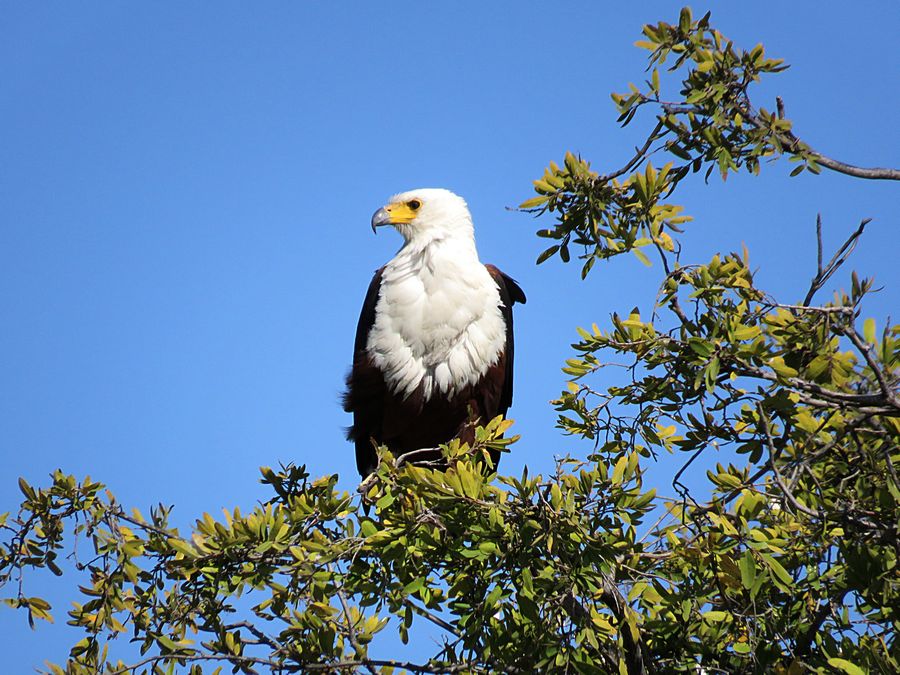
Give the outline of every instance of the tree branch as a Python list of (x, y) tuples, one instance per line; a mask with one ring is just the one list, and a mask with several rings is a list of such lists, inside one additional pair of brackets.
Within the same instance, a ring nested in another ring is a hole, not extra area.
[[(839, 161), (822, 154), (813, 149), (803, 142), (791, 130), (779, 133), (786, 142), (787, 149), (793, 154), (800, 154), (804, 149), (812, 155), (816, 163), (833, 171), (858, 178), (877, 180), (900, 180), (900, 170), (892, 168), (874, 167), (870, 168), (860, 167)], [(769, 128), (763, 121), (751, 108), (748, 100), (748, 105), (742, 106), (745, 119), (752, 125), (758, 129), (765, 129)], [(783, 101), (779, 107), (779, 115), (783, 116), (784, 112)]]
[(888, 402), (900, 410), (900, 402), (894, 390), (888, 382), (885, 374), (871, 353), (873, 346), (863, 341), (855, 330), (839, 330), (838, 332), (847, 337), (862, 355), (875, 376), (878, 382), (883, 395)]
[(810, 288), (802, 304), (808, 306), (816, 293), (843, 264), (855, 248), (859, 238), (863, 233), (866, 226), (872, 220), (869, 218), (863, 219), (858, 227), (848, 238), (833, 256), (827, 265), (823, 269), (822, 262), (821, 218), (819, 214), (817, 221), (818, 262), (816, 275), (811, 282)]
[(844, 597), (848, 591), (842, 591), (834, 598), (829, 600), (824, 604), (819, 607), (812, 621), (807, 629), (797, 642), (795, 650), (793, 655), (795, 659), (801, 659), (809, 654), (815, 638), (828, 615), (832, 610), (833, 606), (842, 604)]
[(636, 153), (633, 158), (622, 167), (619, 170), (599, 176), (595, 180), (595, 184), (600, 184), (608, 182), (625, 174), (645, 159), (652, 143), (658, 138), (658, 133), (663, 129), (663, 121), (659, 120), (656, 125), (649, 135), (644, 145), (639, 148), (635, 148)]
[(438, 616), (419, 606), (407, 598), (406, 598), (403, 603), (418, 614), (436, 625), (452, 634), (458, 638), (463, 637), (455, 627)]

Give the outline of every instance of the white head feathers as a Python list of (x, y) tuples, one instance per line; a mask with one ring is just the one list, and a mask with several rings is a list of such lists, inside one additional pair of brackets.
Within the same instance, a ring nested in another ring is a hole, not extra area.
[(411, 244), (417, 248), (427, 246), (431, 243), (449, 238), (474, 241), (474, 231), (471, 214), (464, 199), (448, 190), (439, 188), (420, 188), (392, 196), (387, 205), (378, 211), (373, 218), (373, 226), (389, 224), (393, 225), (404, 238), (407, 244)]

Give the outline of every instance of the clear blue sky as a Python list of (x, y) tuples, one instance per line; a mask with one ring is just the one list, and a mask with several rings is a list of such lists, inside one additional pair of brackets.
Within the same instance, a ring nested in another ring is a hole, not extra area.
[[(347, 490), (357, 485), (351, 446), (341, 436), (348, 419), (338, 405), (359, 309), (371, 274), (399, 247), (399, 235), (369, 230), (369, 217), (392, 193), (415, 187), (447, 187), (466, 197), (473, 213), (481, 256), (519, 280), (530, 301), (517, 311), (517, 388), (511, 413), (523, 438), (501, 465), (505, 472), (547, 471), (555, 455), (586, 450), (554, 429), (555, 414), (548, 403), (565, 384), (560, 369), (578, 325), (605, 323), (610, 313), (652, 303), (658, 273), (630, 259), (597, 267), (585, 284), (576, 267), (533, 263), (542, 243), (529, 216), (504, 210), (531, 196), (530, 181), (567, 150), (580, 152), (601, 170), (620, 166), (647, 126), (618, 130), (609, 94), (642, 77), (646, 52), (632, 47), (644, 22), (676, 19), (680, 3), (265, 3), (4, 3), (0, 6), (0, 475), (0, 513), (18, 505), (17, 475), (40, 484), (54, 468), (102, 480), (127, 505), (175, 504), (178, 522), (261, 498), (257, 467), (291, 461), (307, 464), (314, 475), (337, 472)], [(714, 24), (743, 47), (761, 42), (793, 67), (757, 91), (768, 107), (780, 93), (798, 133), (814, 147), (843, 161), (865, 165), (899, 164), (896, 34), (900, 4), (884, 3), (724, 3), (713, 7)], [(743, 176), (684, 187), (679, 200), (697, 219), (684, 238), (687, 261), (748, 245), (762, 284), (789, 301), (802, 297), (814, 268), (814, 218), (821, 210), (831, 248), (863, 217), (875, 218), (853, 259), (862, 274), (875, 274), (884, 289), (868, 306), (879, 322), (898, 307), (897, 187), (835, 176), (787, 178), (789, 167), (777, 163), (756, 179)], [(46, 658), (61, 661), (76, 636), (60, 629), (73, 576), (51, 582), (35, 577), (29, 591), (55, 598), (58, 626), (29, 631), (24, 616), (0, 609), (5, 672), (26, 672)]]

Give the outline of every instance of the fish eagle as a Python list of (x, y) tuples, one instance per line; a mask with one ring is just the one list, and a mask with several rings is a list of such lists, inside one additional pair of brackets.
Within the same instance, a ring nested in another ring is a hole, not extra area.
[[(356, 331), (352, 368), (347, 377), (344, 409), (354, 416), (346, 437), (355, 444), (357, 467), (364, 480), (378, 465), (377, 446), (384, 445), (395, 455), (417, 463), (440, 461), (439, 445), (455, 438), (472, 443), (476, 426), (506, 413), (512, 403), (514, 347), (512, 305), (527, 299), (516, 282), (497, 268), (480, 262), (475, 244), (473, 222), (465, 200), (446, 189), (417, 189), (394, 196), (389, 203), (375, 212), (371, 222), (373, 232), (380, 226), (393, 225), (405, 240), (395, 257), (375, 272), (364, 301)], [(492, 458), (496, 467), (499, 454)]]

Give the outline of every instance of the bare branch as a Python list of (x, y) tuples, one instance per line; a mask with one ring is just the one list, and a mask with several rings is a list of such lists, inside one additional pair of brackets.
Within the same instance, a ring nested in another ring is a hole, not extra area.
[(841, 162), (830, 158), (813, 150), (813, 154), (817, 163), (822, 166), (843, 174), (859, 178), (877, 180), (900, 180), (900, 170), (891, 168), (876, 167), (872, 168), (867, 168), (859, 167)]
[(802, 304), (808, 306), (817, 292), (822, 288), (827, 281), (843, 264), (855, 248), (859, 238), (863, 233), (867, 224), (871, 222), (871, 218), (863, 219), (857, 229), (847, 239), (834, 255), (826, 266), (822, 268), (821, 243), (821, 220), (817, 217), (817, 233), (819, 245), (819, 258), (817, 274), (813, 279), (808, 292)]
[(822, 230), (822, 224), (821, 213), (817, 213), (816, 222), (817, 250), (817, 276), (820, 276), (823, 272), (823, 253)]

